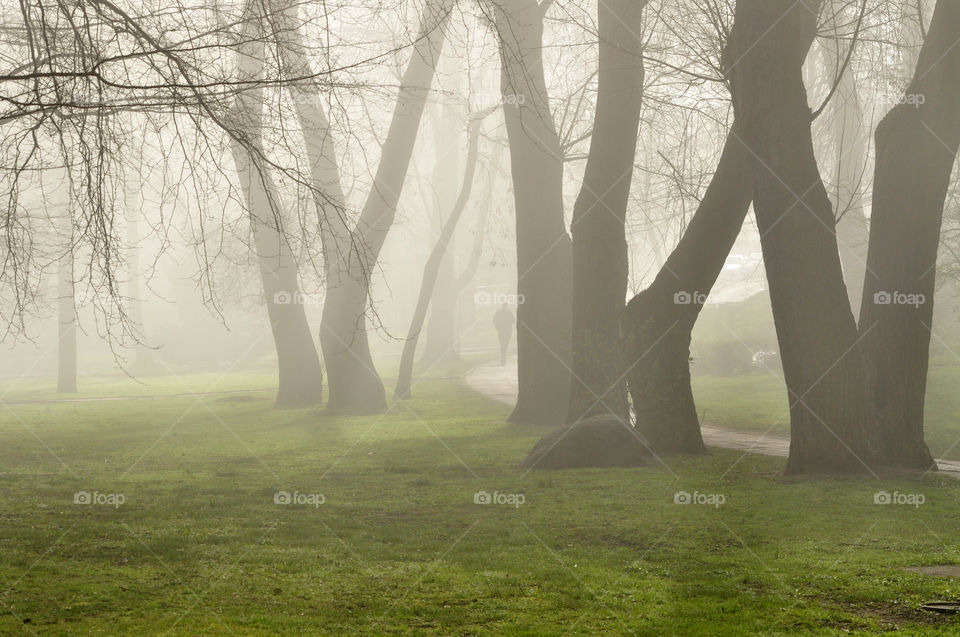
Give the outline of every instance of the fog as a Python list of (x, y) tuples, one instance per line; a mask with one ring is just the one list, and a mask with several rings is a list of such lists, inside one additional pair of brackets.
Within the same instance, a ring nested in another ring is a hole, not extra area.
[(131, 2), (28, 0), (0, 8), (0, 348), (0, 632), (7, 634), (795, 634), (951, 633), (956, 627), (957, 480), (960, 476), (960, 296), (956, 157), (960, 138), (960, 5), (950, 0), (540, 0), (373, 2)]

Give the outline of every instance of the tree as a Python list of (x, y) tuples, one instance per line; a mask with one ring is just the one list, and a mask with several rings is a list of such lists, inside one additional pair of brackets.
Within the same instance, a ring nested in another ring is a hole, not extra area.
[(518, 364), (518, 398), (510, 422), (525, 424), (558, 424), (565, 421), (570, 384), (569, 364), (572, 297), (571, 286), (571, 240), (566, 229), (562, 196), (563, 174), (560, 142), (549, 105), (543, 66), (543, 19), (550, 2), (539, 4), (534, 0), (495, 0), (492, 4), (493, 21), (498, 35), (501, 64), (501, 95), (509, 143), (515, 207), (518, 285), (517, 336)]
[(420, 291), (414, 313), (401, 356), (400, 368), (395, 393), (396, 398), (406, 399), (410, 397), (412, 372), (417, 345), (428, 307), (430, 306), (441, 265), (448, 250), (448, 246), (469, 199), (476, 170), (481, 117), (475, 117), (470, 126), (468, 145), (468, 151), (462, 184), (458, 195), (424, 267)]
[(690, 347), (692, 331), (706, 298), (716, 281), (739, 232), (752, 200), (752, 157), (740, 138), (741, 132), (735, 124), (728, 136), (712, 179), (680, 241), (650, 286), (629, 301), (622, 317), (623, 346), (628, 362), (628, 384), (636, 416), (636, 427), (656, 454), (705, 453), (690, 380)]
[(262, 141), (262, 78), (266, 45), (261, 27), (264, 17), (258, 10), (261, 3), (250, 1), (244, 13), (244, 27), (238, 52), (241, 81), (251, 83), (252, 87), (238, 94), (231, 119), (235, 124), (236, 136), (231, 137), (233, 157), (246, 202), (254, 237), (254, 245), (259, 265), (267, 309), (278, 360), (279, 382), (276, 404), (280, 407), (304, 407), (321, 402), (323, 373), (300, 294), (298, 268), (285, 233), (282, 207), (277, 189), (266, 165), (260, 159), (265, 153)]
[(836, 237), (834, 212), (822, 181), (813, 151), (810, 110), (802, 75), (803, 62), (816, 35), (820, 0), (738, 0), (731, 42), (731, 78), (736, 116), (753, 159), (754, 205), (790, 405), (791, 441), (787, 473), (863, 473), (871, 460), (868, 433), (875, 423), (866, 383), (866, 365), (857, 347), (856, 327), (844, 285)]
[(864, 350), (872, 368), (871, 387), (877, 410), (880, 462), (899, 468), (927, 470), (935, 465), (923, 437), (924, 402), (928, 368), (938, 250), (943, 211), (960, 140), (960, 48), (956, 45), (960, 32), (960, 4), (945, 0), (937, 3), (913, 78), (901, 103), (894, 107), (877, 127), (873, 204), (867, 271), (860, 316), (860, 333)]
[(625, 218), (633, 171), (643, 93), (642, 18), (645, 2), (634, 0), (618, 0), (598, 4), (599, 53), (597, 102), (589, 153), (582, 185), (574, 208), (571, 226), (572, 240), (572, 376), (567, 421), (574, 422), (595, 415), (608, 414), (627, 420), (627, 406), (619, 325), (627, 290), (628, 265)]

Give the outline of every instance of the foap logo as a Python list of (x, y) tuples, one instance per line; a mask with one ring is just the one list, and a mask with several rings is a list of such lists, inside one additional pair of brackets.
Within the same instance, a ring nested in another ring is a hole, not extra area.
[(899, 292), (895, 292), (879, 291), (874, 294), (874, 304), (879, 305), (907, 305), (917, 308), (921, 305), (925, 304), (925, 295), (917, 293), (915, 294)]
[(302, 493), (295, 491), (291, 493), (283, 490), (274, 493), (273, 502), (278, 505), (311, 505), (316, 508), (325, 503), (325, 495), (317, 493)]
[(504, 105), (511, 106), (520, 106), (525, 104), (527, 100), (525, 95), (517, 93), (513, 94), (505, 94), (497, 92), (485, 92), (479, 94), (474, 97), (472, 107), (478, 111), (482, 111)]
[(478, 305), (501, 305), (505, 304), (518, 306), (523, 304), (525, 300), (524, 294), (509, 294), (500, 292), (478, 291), (474, 296), (474, 302)]
[(520, 493), (502, 493), (495, 491), (491, 493), (482, 490), (475, 493), (473, 499), (474, 503), (480, 505), (489, 505), (493, 504), (514, 506), (516, 508), (525, 503), (525, 495)]
[(701, 292), (697, 292), (679, 291), (674, 294), (674, 304), (679, 305), (702, 305), (706, 303), (707, 295)]
[(681, 490), (674, 493), (674, 503), (684, 505), (693, 504), (713, 506), (718, 509), (721, 505), (725, 504), (726, 498), (724, 494), (709, 494), (696, 491), (692, 493)]
[(74, 504), (81, 505), (92, 505), (113, 506), (117, 508), (125, 503), (126, 499), (125, 495), (120, 493), (101, 493), (97, 491), (79, 491), (74, 494), (73, 499)]
[(307, 305), (314, 304), (319, 305), (322, 301), (311, 294), (307, 294), (297, 291), (292, 293), (287, 291), (279, 291), (274, 294), (273, 299), (274, 304), (279, 305)]
[(881, 505), (908, 505), (917, 508), (925, 503), (926, 499), (924, 494), (909, 494), (896, 491), (892, 493), (885, 491), (879, 491), (874, 493), (874, 504)]

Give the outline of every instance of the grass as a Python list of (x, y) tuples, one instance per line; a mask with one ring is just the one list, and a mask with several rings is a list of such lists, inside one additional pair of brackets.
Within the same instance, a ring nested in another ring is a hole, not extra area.
[[(960, 597), (960, 583), (903, 570), (914, 565), (960, 563), (960, 490), (953, 479), (932, 475), (920, 483), (865, 480), (789, 480), (780, 476), (784, 460), (717, 450), (707, 457), (667, 459), (666, 468), (521, 473), (516, 466), (544, 431), (505, 424), (508, 408), (472, 392), (454, 378), (431, 378), (415, 387), (415, 398), (373, 418), (339, 418), (318, 409), (277, 411), (268, 393), (63, 404), (15, 404), (0, 412), (0, 634), (74, 634), (269, 635), (273, 634), (614, 635), (872, 634), (898, 630), (914, 634), (957, 634), (960, 622), (917, 610), (921, 601)], [(925, 495), (923, 506), (874, 505), (877, 490)], [(474, 504), (474, 493), (483, 491), (525, 495), (520, 507)], [(121, 506), (73, 504), (75, 491), (124, 494)], [(673, 504), (677, 490), (725, 496), (723, 506)], [(321, 506), (274, 504), (279, 490), (325, 496)], [(254, 387), (262, 380), (241, 375), (223, 378), (222, 389)], [(189, 378), (186, 385), (204, 387), (207, 379)]]
[[(789, 420), (786, 390), (782, 379), (767, 371), (737, 376), (694, 376), (693, 389), (700, 415), (707, 422), (725, 427), (789, 436)], [(930, 367), (925, 408), (925, 436), (932, 453), (938, 458), (960, 460), (960, 394), (955, 390), (960, 384), (960, 364), (936, 361)]]

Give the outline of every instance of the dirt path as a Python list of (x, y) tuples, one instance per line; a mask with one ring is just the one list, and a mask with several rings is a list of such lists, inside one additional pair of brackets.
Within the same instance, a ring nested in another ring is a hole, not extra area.
[[(787, 457), (789, 449), (789, 438), (785, 436), (724, 428), (711, 425), (702, 425), (701, 430), (704, 442), (708, 446), (732, 449), (773, 456)], [(465, 377), (466, 384), (476, 391), (506, 404), (514, 405), (517, 397), (517, 359), (513, 355), (504, 367), (496, 364), (479, 365), (473, 368)], [(937, 460), (939, 471), (960, 478), (960, 461)]]

